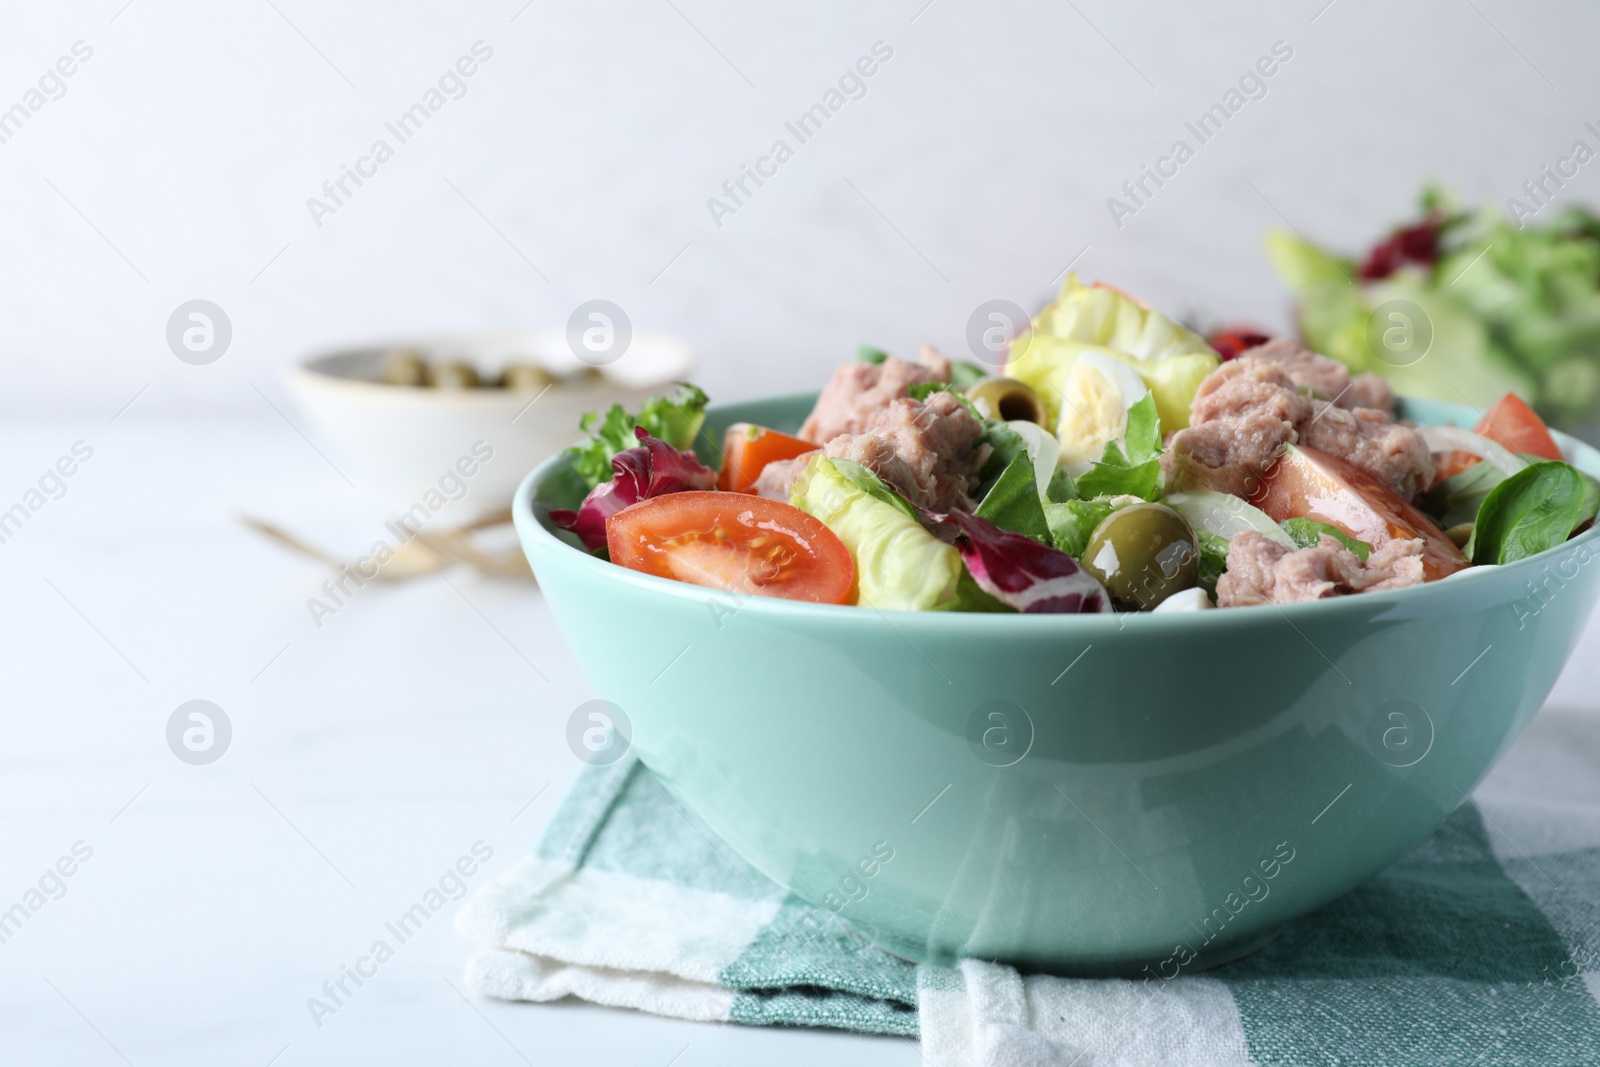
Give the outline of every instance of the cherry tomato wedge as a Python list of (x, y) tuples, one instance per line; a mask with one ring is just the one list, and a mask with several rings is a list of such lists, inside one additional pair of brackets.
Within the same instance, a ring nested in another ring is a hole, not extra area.
[(718, 489), (753, 494), (758, 477), (768, 463), (795, 458), (819, 448), (817, 444), (755, 424), (737, 423), (728, 427), (724, 437), (724, 457), (720, 473)]
[(711, 491), (684, 491), (642, 500), (610, 516), (606, 524), (610, 561), (645, 573), (730, 592), (832, 604), (850, 603), (854, 581), (854, 562), (844, 543), (818, 519), (786, 503), (757, 496)]
[[(1509, 392), (1487, 412), (1473, 428), (1474, 432), (1502, 445), (1511, 451), (1551, 460), (1565, 459), (1543, 420), (1521, 398)], [(1478, 457), (1463, 451), (1451, 451), (1440, 458), (1435, 483), (1469, 468), (1478, 461)]]
[(1226, 361), (1233, 359), (1252, 348), (1270, 341), (1272, 336), (1251, 326), (1234, 326), (1221, 328), (1207, 336), (1207, 343)]
[(1302, 446), (1290, 446), (1268, 471), (1249, 501), (1278, 523), (1290, 517), (1306, 517), (1335, 526), (1349, 536), (1377, 547), (1394, 538), (1421, 539), (1424, 576), (1429, 582), (1469, 566), (1466, 557), (1429, 518), (1370, 473), (1338, 457)]

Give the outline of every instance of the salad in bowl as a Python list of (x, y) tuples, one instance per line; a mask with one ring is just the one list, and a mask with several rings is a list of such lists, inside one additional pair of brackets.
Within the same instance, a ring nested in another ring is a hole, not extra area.
[(992, 368), (949, 360), (928, 348), (909, 360), (866, 349), (815, 393), (710, 407), (692, 385), (586, 420), (587, 439), (529, 473), (512, 505), (521, 542), (567, 644), (615, 718), (593, 762), (636, 753), (666, 791), (736, 853), (796, 895), (791, 945), (858, 934), (910, 960), (1001, 959), (1058, 973), (1165, 979), (1242, 956), (1407, 854), (1458, 807), (1544, 702), (1600, 597), (1595, 450), (1544, 425), (1514, 398), (1472, 409), (1405, 397), (1286, 341), (1264, 338), (1225, 352), (1117, 290), (1071, 280)]
[(1473, 430), (1404, 420), (1388, 384), (1280, 337), (1225, 356), (1178, 322), (1110, 286), (1086, 285), (1070, 274), (1058, 296), (1010, 346), (999, 369), (949, 359), (925, 344), (915, 360), (864, 348), (857, 361), (837, 367), (796, 433), (741, 421), (709, 445), (716, 467), (689, 451), (703, 427), (706, 394), (685, 383), (631, 415), (619, 406), (584, 421), (587, 439), (569, 450), (567, 495), (582, 502), (549, 514), (584, 549), (632, 570), (731, 593), (896, 611), (1070, 614), (1128, 611), (1172, 612), (1289, 604), (1420, 585), (1551, 550), (1591, 524), (1600, 506), (1600, 481), (1572, 466), (1540, 418), (1512, 393), (1487, 408)]

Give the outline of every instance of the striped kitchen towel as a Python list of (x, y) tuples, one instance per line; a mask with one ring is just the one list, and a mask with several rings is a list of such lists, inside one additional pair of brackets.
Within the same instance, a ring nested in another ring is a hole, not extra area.
[(460, 933), (484, 946), (469, 963), (466, 982), (481, 995), (545, 1002), (568, 996), (687, 1019), (824, 1027), (921, 1038), (924, 1057), (932, 1065), (1303, 1065), (1600, 1065), (1600, 718), (1547, 708), (1479, 790), (1429, 840), (1372, 882), (1297, 922), (1259, 953), (1217, 970), (1155, 981), (1068, 979), (1022, 974), (1004, 965), (970, 960), (953, 969), (911, 964), (869, 945), (842, 923), (787, 894), (715, 839), (633, 759), (584, 771), (536, 850), (471, 899), (457, 919)]

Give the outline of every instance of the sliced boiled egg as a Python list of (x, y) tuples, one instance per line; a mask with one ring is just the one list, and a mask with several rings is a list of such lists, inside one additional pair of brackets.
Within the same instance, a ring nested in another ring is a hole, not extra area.
[(1102, 457), (1107, 442), (1123, 439), (1126, 431), (1128, 412), (1149, 390), (1142, 377), (1126, 364), (1111, 356), (1086, 351), (1076, 359), (1064, 384), (1056, 436), (1060, 445), (1059, 463), (1076, 477)]
[(1153, 612), (1175, 613), (1208, 610), (1214, 607), (1209, 595), (1202, 588), (1192, 587), (1170, 595), (1154, 608)]

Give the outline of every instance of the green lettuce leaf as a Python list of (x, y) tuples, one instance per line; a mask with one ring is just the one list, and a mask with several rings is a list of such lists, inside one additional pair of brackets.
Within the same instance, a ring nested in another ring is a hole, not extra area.
[(872, 471), (860, 463), (840, 457), (834, 457), (829, 460), (837, 472), (858, 488), (875, 498), (901, 511), (907, 516), (913, 519), (917, 518), (915, 510), (909, 502), (893, 490)]
[(1107, 442), (1102, 459), (1076, 480), (1076, 491), (1080, 497), (1131, 495), (1152, 502), (1160, 497), (1161, 472), (1160, 459), (1162, 452), (1160, 425), (1153, 397), (1147, 393), (1129, 411), (1124, 441), (1126, 450), (1115, 441)]
[(825, 523), (847, 547), (856, 565), (857, 604), (882, 610), (952, 610), (959, 602), (958, 582), (965, 571), (958, 549), (930, 534), (915, 517), (901, 507), (884, 500), (883, 493), (893, 493), (879, 481), (878, 488), (870, 491), (859, 484), (866, 479), (877, 480), (864, 466), (847, 477), (834, 460), (818, 455), (811, 459), (792, 489), (790, 503)]
[(992, 522), (1001, 529), (1019, 533), (1046, 544), (1052, 544), (1052, 539), (1036, 484), (1034, 466), (1026, 450), (1016, 454), (977, 507), (975, 514)]
[(1159, 419), (1154, 399), (1149, 393), (1128, 410), (1128, 418), (1124, 441), (1124, 449), (1128, 462), (1138, 464), (1159, 459), (1163, 452)]
[(1016, 609), (983, 590), (964, 567), (957, 585), (956, 602), (951, 610), (962, 612), (997, 613), (1017, 613)]
[(1054, 471), (1045, 492), (1045, 497), (1048, 502), (1058, 503), (1079, 498), (1074, 481), (1068, 472), (1063, 468), (1057, 467)]
[(590, 490), (612, 478), (611, 458), (617, 453), (638, 446), (635, 428), (642, 427), (648, 433), (679, 449), (691, 449), (704, 421), (708, 398), (704, 392), (690, 383), (674, 382), (672, 395), (656, 396), (645, 402), (637, 415), (630, 414), (619, 404), (614, 404), (603, 414), (589, 413), (580, 418), (579, 429), (588, 434), (588, 439), (564, 450), (573, 457), (572, 468)]
[(979, 473), (980, 484), (977, 495), (980, 500), (984, 497), (995, 482), (1019, 454), (1027, 456), (1026, 442), (1019, 434), (1000, 419), (984, 418), (982, 422), (984, 429), (974, 443), (975, 448), (987, 443), (991, 448), (991, 455)]
[(1214, 599), (1217, 580), (1225, 570), (1229, 543), (1228, 538), (1196, 527), (1195, 532), (1199, 551), (1197, 583)]
[(1046, 519), (1054, 546), (1076, 559), (1081, 559), (1093, 532), (1100, 522), (1116, 509), (1104, 501), (1078, 499), (1044, 505)]
[(964, 361), (953, 361), (951, 367), (951, 383), (952, 389), (964, 393), (979, 381), (991, 376), (991, 372), (976, 364)]

